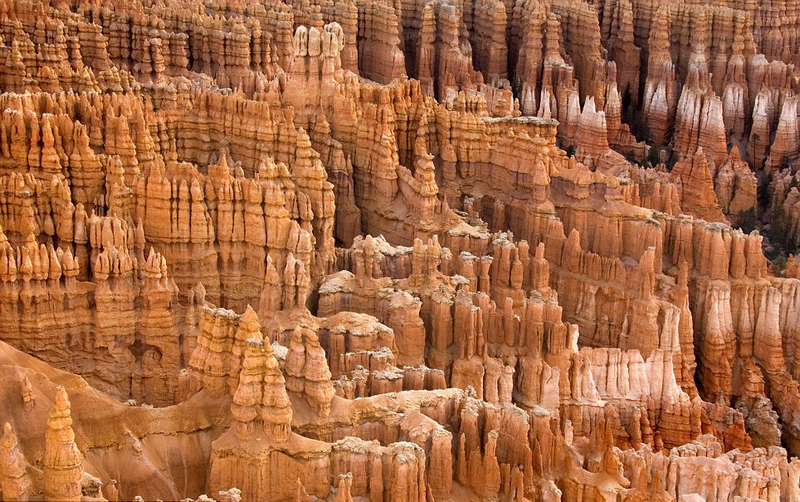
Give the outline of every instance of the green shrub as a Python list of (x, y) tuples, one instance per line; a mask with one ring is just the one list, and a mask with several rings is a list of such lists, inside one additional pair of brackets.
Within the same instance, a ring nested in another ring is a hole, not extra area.
[(659, 164), (660, 158), (659, 149), (654, 146), (651, 146), (647, 155), (645, 162), (645, 166), (655, 166)]
[(748, 234), (753, 231), (757, 229), (757, 222), (758, 224), (756, 209), (753, 207), (739, 213), (739, 227), (744, 233)]

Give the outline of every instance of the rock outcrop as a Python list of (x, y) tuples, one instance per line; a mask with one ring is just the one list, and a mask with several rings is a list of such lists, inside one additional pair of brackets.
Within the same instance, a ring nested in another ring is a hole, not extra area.
[(800, 298), (800, 193), (798, 189), (800, 8), (787, 0), (674, 2), (635, 0), (431, 0), (66, 2), (0, 1), (0, 424), (0, 497), (4, 500), (130, 500), (404, 502), (451, 500), (791, 502), (800, 497)]
[(47, 421), (46, 449), (42, 471), (45, 501), (82, 501), (81, 483), (83, 478), (82, 455), (75, 443), (75, 435), (72, 428), (71, 405), (66, 391), (62, 386), (56, 389), (55, 406)]

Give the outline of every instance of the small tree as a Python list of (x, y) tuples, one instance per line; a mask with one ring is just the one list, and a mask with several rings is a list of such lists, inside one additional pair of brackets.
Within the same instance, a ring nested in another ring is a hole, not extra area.
[(652, 142), (652, 137), (649, 125), (646, 121), (643, 121), (637, 129), (636, 137), (637, 141), (648, 142)]
[(621, 103), (623, 108), (626, 109), (631, 106), (632, 100), (632, 94), (631, 90), (630, 85), (626, 85), (626, 86), (623, 92), (622, 99), (622, 103)]
[(787, 264), (786, 257), (781, 255), (777, 257), (771, 261), (771, 267), (773, 272), (776, 276), (781, 277), (785, 277), (785, 272)]
[(780, 248), (780, 250), (785, 250), (788, 241), (782, 213), (783, 210), (781, 201), (775, 204), (771, 222), (769, 235), (770, 243), (776, 248)]
[(673, 152), (668, 159), (666, 163), (666, 167), (668, 172), (671, 172), (677, 162), (677, 157)]
[(771, 174), (769, 175), (759, 177), (759, 181), (757, 189), (757, 200), (759, 207), (763, 208), (767, 208), (769, 205), (771, 197)]
[(796, 255), (798, 250), (798, 245), (797, 241), (796, 236), (792, 236), (787, 238), (787, 244), (785, 250), (787, 255)]
[(752, 207), (739, 213), (739, 227), (744, 233), (748, 234), (757, 228), (757, 216), (756, 209)]
[(519, 98), (521, 97), (522, 82), (518, 79), (514, 79), (511, 84), (511, 86), (512, 92), (514, 97)]
[(659, 149), (654, 146), (651, 146), (648, 152), (645, 162), (645, 166), (655, 166), (660, 163), (660, 153)]

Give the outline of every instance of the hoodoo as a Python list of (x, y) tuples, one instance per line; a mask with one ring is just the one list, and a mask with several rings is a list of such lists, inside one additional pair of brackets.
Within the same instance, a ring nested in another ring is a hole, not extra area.
[(800, 130), (800, 6), (796, 0), (105, 0), (0, 0), (0, 490), (0, 501), (383, 502), (800, 502)]

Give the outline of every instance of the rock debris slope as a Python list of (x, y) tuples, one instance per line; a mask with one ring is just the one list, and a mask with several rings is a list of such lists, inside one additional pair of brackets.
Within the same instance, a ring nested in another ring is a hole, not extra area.
[(800, 357), (799, 178), (800, 6), (793, 0), (285, 0), (126, 1), (0, 0), (0, 476), (3, 501), (183, 500), (246, 502), (444, 502), (448, 500), (578, 502), (794, 502), (800, 500)]

